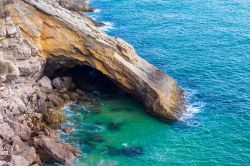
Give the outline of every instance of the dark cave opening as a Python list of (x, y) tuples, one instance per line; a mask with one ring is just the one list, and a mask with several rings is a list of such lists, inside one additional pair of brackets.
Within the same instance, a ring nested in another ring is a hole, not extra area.
[(52, 80), (57, 77), (69, 76), (72, 77), (73, 81), (76, 85), (76, 88), (88, 92), (98, 91), (102, 93), (115, 93), (119, 91), (122, 91), (116, 84), (105, 75), (103, 74), (99, 71), (93, 68), (88, 65), (75, 60), (69, 60), (47, 59), (47, 61), (45, 65), (43, 75), (48, 77)]

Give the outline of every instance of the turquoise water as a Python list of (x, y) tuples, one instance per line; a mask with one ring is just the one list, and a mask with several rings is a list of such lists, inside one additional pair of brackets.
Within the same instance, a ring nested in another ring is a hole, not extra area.
[[(163, 123), (143, 112), (141, 106), (128, 96), (121, 94), (108, 99), (98, 96), (100, 113), (89, 113), (89, 107), (77, 109), (72, 108), (65, 110), (71, 118), (69, 123), (76, 126), (76, 130), (71, 135), (64, 135), (63, 139), (77, 145), (85, 153), (76, 161), (76, 165), (109, 165), (128, 166), (135, 165), (139, 166), (150, 165), (154, 166), (177, 165), (249, 165), (250, 161), (250, 1), (245, 0), (123, 0), (97, 0), (90, 3), (100, 11), (90, 15), (98, 20), (109, 22), (110, 26), (104, 28), (110, 35), (121, 37), (133, 45), (141, 56), (175, 78), (186, 93), (188, 105), (188, 113), (183, 117), (182, 121), (172, 124)], [(126, 147), (137, 147), (137, 152), (131, 154), (126, 151)], [(86, 136), (91, 134), (93, 137)]]

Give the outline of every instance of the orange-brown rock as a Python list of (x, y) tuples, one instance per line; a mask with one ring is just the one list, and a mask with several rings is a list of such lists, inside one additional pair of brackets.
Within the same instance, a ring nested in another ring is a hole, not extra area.
[(132, 46), (131, 46), (121, 39), (108, 36), (108, 35), (101, 31), (89, 20), (87, 16), (73, 12), (64, 8), (50, 0), (19, 0), (7, 6), (8, 12), (20, 29), (26, 40), (38, 48), (40, 56), (46, 58), (51, 57), (61, 59), (61, 58), (74, 60), (90, 66), (100, 71), (118, 85), (144, 104), (146, 110), (156, 116), (172, 120), (178, 120), (184, 110), (183, 105), (183, 92), (178, 86), (175, 80), (141, 58), (136, 53)]

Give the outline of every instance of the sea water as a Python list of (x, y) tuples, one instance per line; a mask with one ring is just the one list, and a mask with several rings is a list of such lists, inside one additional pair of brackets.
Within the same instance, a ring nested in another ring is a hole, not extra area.
[(187, 112), (179, 122), (173, 123), (165, 123), (145, 113), (142, 107), (131, 97), (123, 93), (114, 94), (111, 98), (101, 94), (95, 96), (98, 102), (97, 108), (100, 112), (90, 113), (91, 106), (77, 106), (73, 104), (64, 110), (69, 118), (67, 124), (76, 126), (71, 134), (63, 134), (62, 139), (77, 146), (83, 153), (77, 160), (75, 165), (94, 166), (98, 165), (123, 166), (145, 166), (188, 165), (237, 165), (241, 166), (250, 164), (250, 0), (94, 0), (89, 2), (99, 10), (89, 15), (99, 21), (108, 22), (107, 26), (101, 29), (113, 36), (123, 38), (134, 46), (138, 54), (156, 66), (176, 79), (179, 84), (185, 91), (187, 106)]

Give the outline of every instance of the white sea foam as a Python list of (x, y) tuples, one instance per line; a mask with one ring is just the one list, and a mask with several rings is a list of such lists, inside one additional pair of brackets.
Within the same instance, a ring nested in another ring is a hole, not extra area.
[(102, 22), (106, 25), (105, 26), (99, 27), (99, 29), (105, 32), (109, 32), (107, 31), (114, 29), (114, 24), (110, 22)]
[(99, 9), (94, 9), (94, 13), (100, 13), (102, 11)]
[(185, 98), (187, 106), (187, 110), (186, 111), (183, 115), (180, 120), (186, 122), (184, 121), (189, 121), (191, 119), (198, 113), (202, 110), (205, 105), (205, 103), (203, 102), (198, 101), (194, 102), (193, 100), (195, 96), (197, 93), (197, 91), (188, 89), (186, 90), (185, 91)]

